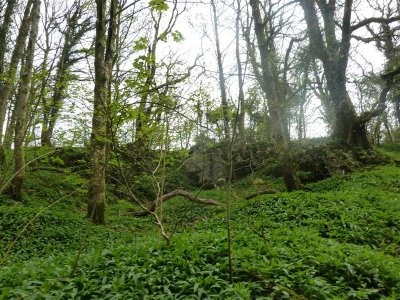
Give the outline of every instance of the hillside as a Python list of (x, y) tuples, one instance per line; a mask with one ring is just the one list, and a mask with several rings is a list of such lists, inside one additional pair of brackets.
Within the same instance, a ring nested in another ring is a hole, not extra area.
[[(132, 210), (138, 210), (137, 206), (110, 194), (107, 226), (95, 226), (86, 220), (86, 178), (84, 173), (61, 165), (53, 168), (31, 167), (26, 187), (26, 202), (22, 205), (2, 196), (0, 210), (0, 299), (400, 299), (400, 168), (391, 163), (386, 165), (360, 170), (352, 174), (338, 175), (306, 186), (305, 191), (258, 196), (251, 200), (244, 200), (242, 196), (251, 191), (247, 178), (235, 184), (230, 215), (232, 242), (232, 284), (229, 278), (226, 199), (226, 191), (217, 189), (200, 192), (201, 197), (214, 199), (222, 203), (221, 207), (203, 206), (178, 197), (167, 202), (159, 213), (168, 232), (174, 232), (169, 244), (165, 243), (152, 216), (137, 218), (128, 214)], [(386, 149), (386, 153), (396, 159), (399, 154), (398, 149)]]

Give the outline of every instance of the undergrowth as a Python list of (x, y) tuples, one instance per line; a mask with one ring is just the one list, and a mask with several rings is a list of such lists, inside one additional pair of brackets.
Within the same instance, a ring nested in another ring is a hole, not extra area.
[[(261, 187), (254, 185), (254, 177), (236, 182), (232, 217), (233, 257), (233, 284), (229, 282), (227, 254), (226, 219), (224, 207), (206, 207), (177, 198), (166, 203), (160, 212), (167, 230), (176, 231), (169, 246), (164, 244), (151, 217), (134, 218), (128, 214), (130, 210), (140, 208), (122, 199), (116, 199), (107, 206), (108, 225), (103, 227), (90, 225), (85, 218), (86, 181), (84, 176), (70, 170), (63, 173), (46, 170), (35, 170), (37, 176), (27, 183), (26, 203), (22, 205), (3, 197), (0, 209), (0, 254), (2, 258), (0, 269), (0, 299), (400, 299), (400, 170), (393, 163), (349, 174), (337, 175), (319, 182), (308, 184), (305, 191), (259, 196), (247, 202), (240, 197)], [(214, 199), (225, 203), (225, 192), (220, 190), (201, 191), (201, 197)], [(272, 180), (264, 177), (261, 188), (277, 187)]]

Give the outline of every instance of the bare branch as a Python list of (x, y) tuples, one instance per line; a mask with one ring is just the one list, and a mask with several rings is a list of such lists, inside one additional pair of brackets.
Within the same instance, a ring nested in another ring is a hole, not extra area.
[(351, 32), (353, 32), (358, 29), (364, 26), (368, 25), (372, 23), (389, 24), (398, 21), (400, 21), (400, 16), (396, 16), (396, 17), (387, 18), (383, 17), (374, 17), (365, 19), (361, 21), (357, 24), (351, 26)]

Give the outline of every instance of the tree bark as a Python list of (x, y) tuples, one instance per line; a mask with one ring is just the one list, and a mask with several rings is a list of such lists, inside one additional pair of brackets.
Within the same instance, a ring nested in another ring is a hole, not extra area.
[[(106, 185), (105, 180), (105, 171), (107, 164), (107, 157), (106, 157), (108, 141), (107, 127), (109, 110), (110, 96), (110, 86), (112, 78), (112, 71), (115, 52), (116, 30), (116, 9), (118, 4), (118, 0), (111, 0), (110, 8), (107, 20), (106, 8), (107, 4), (107, 0), (96, 0), (97, 7), (96, 33), (95, 42), (95, 71), (94, 106), (92, 122), (91, 147), (91, 173), (89, 181), (89, 194), (87, 216), (94, 224), (105, 224), (106, 195), (105, 194)], [(108, 20), (108, 34), (107, 31), (107, 22)]]
[[(4, 73), (5, 68), (5, 57), (7, 46), (7, 36), (9, 32), (12, 21), (12, 17), (16, 6), (17, 0), (8, 0), (7, 6), (4, 14), (3, 21), (3, 22), (0, 28), (0, 73), (1, 77)], [(0, 82), (0, 89), (1, 91), (1, 86), (2, 82)]]
[(14, 139), (15, 133), (16, 114), (15, 109), (15, 104), (13, 104), (13, 105), (9, 110), (9, 116), (5, 132), (4, 137), (3, 143), (3, 147), (6, 151), (7, 150), (11, 149), (12, 143)]
[(399, 96), (397, 96), (394, 101), (395, 101), (394, 106), (395, 106), (394, 111), (395, 109), (395, 117), (398, 125), (400, 128), (400, 101)]
[(19, 63), (24, 53), (26, 42), (27, 37), (29, 33), (30, 20), (30, 16), (31, 8), (33, 0), (29, 0), (26, 5), (23, 17), (16, 40), (16, 42), (11, 58), (10, 64), (7, 71), (3, 73), (3, 78), (5, 78), (0, 85), (0, 164), (5, 162), (5, 156), (3, 144), (3, 130), (8, 102), (11, 95), (13, 89), (18, 66)]
[[(52, 62), (49, 67), (47, 62), (49, 53), (51, 49), (48, 41), (49, 39), (47, 32), (46, 35), (46, 48), (44, 52), (44, 57), (41, 68), (41, 74), (42, 78), (40, 90), (37, 101), (37, 105), (42, 105), (42, 110), (43, 118), (41, 122), (42, 123), (41, 132), (41, 147), (48, 144), (43, 142), (43, 132), (46, 131), (47, 126), (48, 122), (48, 116), (47, 95), (48, 95), (46, 89), (48, 85), (50, 75), (53, 69), (55, 58), (53, 58)], [(50, 139), (45, 139), (48, 140), (50, 141)]]
[(19, 89), (15, 105), (15, 114), (16, 118), (15, 129), (14, 150), (15, 170), (16, 174), (12, 182), (12, 190), (13, 198), (18, 201), (22, 201), (22, 188), (25, 172), (25, 161), (23, 145), (26, 129), (26, 117), (27, 105), (29, 94), (32, 77), (32, 73), (35, 48), (38, 32), (38, 26), (40, 18), (40, 7), (41, 3), (40, 0), (34, 0), (30, 17), (31, 21), (30, 28), (29, 42), (26, 51), (24, 65), (22, 69)]

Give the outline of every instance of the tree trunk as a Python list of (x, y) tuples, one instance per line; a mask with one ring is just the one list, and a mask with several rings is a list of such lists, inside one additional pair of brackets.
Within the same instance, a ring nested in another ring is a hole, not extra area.
[[(89, 181), (89, 194), (87, 215), (93, 223), (100, 224), (105, 224), (105, 218), (106, 198), (105, 191), (106, 187), (105, 180), (105, 171), (107, 164), (107, 159), (106, 155), (107, 151), (108, 137), (107, 130), (110, 96), (110, 87), (112, 76), (113, 61), (115, 53), (116, 27), (116, 8), (118, 4), (118, 0), (111, 0), (109, 19), (107, 20), (106, 10), (107, 0), (97, 0), (97, 7), (96, 33), (95, 42), (95, 84), (94, 93), (95, 97), (92, 123), (91, 146), (91, 173)], [(108, 35), (106, 28), (108, 20)]]
[(306, 138), (306, 127), (304, 107), (304, 102), (301, 102), (299, 108), (298, 116), (297, 121), (297, 132), (298, 140), (302, 140)]
[(241, 9), (240, 0), (237, 0), (237, 6), (235, 26), (235, 31), (236, 37), (235, 35), (236, 49), (236, 59), (238, 71), (238, 87), (239, 93), (238, 97), (239, 113), (238, 119), (239, 139), (241, 145), (245, 144), (245, 106), (244, 83), (244, 79), (242, 65), (240, 57), (240, 19), (241, 13), (240, 15)]
[(23, 54), (25, 47), (27, 37), (29, 32), (30, 20), (30, 13), (33, 0), (29, 0), (25, 8), (24, 14), (18, 34), (16, 39), (16, 43), (12, 54), (10, 64), (8, 70), (3, 74), (3, 78), (5, 78), (0, 85), (0, 164), (5, 163), (5, 157), (3, 145), (3, 130), (8, 102), (11, 95), (13, 89), (18, 66)]
[(31, 21), (31, 25), (29, 41), (26, 51), (24, 65), (22, 69), (19, 91), (16, 99), (15, 108), (16, 123), (15, 124), (14, 154), (15, 164), (15, 172), (16, 174), (12, 182), (12, 190), (14, 199), (18, 201), (22, 201), (22, 188), (25, 172), (25, 160), (24, 156), (23, 145), (26, 129), (26, 117), (27, 105), (31, 82), (36, 40), (37, 40), (39, 19), (40, 19), (40, 0), (34, 0), (30, 17)]
[(254, 24), (254, 28), (257, 40), (261, 63), (262, 77), (258, 80), (264, 93), (267, 98), (267, 103), (270, 116), (274, 127), (273, 126), (274, 139), (279, 149), (280, 157), (281, 171), (288, 191), (297, 190), (301, 188), (301, 184), (294, 167), (290, 153), (289, 144), (289, 136), (283, 115), (284, 115), (284, 107), (283, 107), (286, 96), (284, 92), (280, 88), (281, 85), (278, 82), (278, 71), (273, 58), (275, 52), (272, 45), (267, 43), (273, 43), (273, 41), (267, 39), (266, 33), (265, 24), (261, 16), (259, 6), (259, 1), (255, 0), (251, 0), (250, 5), (252, 9)]
[(372, 126), (372, 143), (374, 146), (378, 146), (380, 142), (380, 133), (381, 133), (380, 129), (381, 125), (381, 120), (379, 117), (376, 122), (377, 123)]
[(390, 125), (387, 114), (386, 112), (383, 116), (383, 122), (386, 132), (386, 142), (392, 144), (393, 142), (393, 136), (392, 132), (393, 132)]
[(396, 95), (394, 106), (395, 108), (395, 116), (397, 123), (397, 124), (400, 128), (400, 99), (399, 95)]
[[(5, 61), (5, 56), (7, 48), (7, 36), (9, 32), (11, 23), (12, 23), (12, 18), (16, 6), (17, 0), (8, 0), (7, 6), (3, 17), (3, 22), (0, 28), (0, 75), (1, 77), (4, 73)], [(1, 89), (2, 81), (1, 83), (0, 81), (0, 91)]]
[(329, 61), (323, 63), (326, 76), (327, 86), (330, 95), (331, 107), (334, 117), (332, 127), (332, 137), (354, 147), (359, 147), (365, 149), (371, 148), (371, 145), (368, 140), (366, 126), (367, 120), (361, 122), (359, 120), (353, 104), (348, 94), (346, 87), (346, 79), (343, 73), (344, 71), (340, 61), (333, 63)]
[(218, 66), (219, 84), (221, 96), (221, 102), (224, 128), (223, 128), (225, 135), (225, 139), (228, 140), (230, 135), (229, 132), (229, 125), (228, 106), (225, 77), (223, 65), (222, 60), (222, 53), (220, 47), (220, 43), (218, 27), (218, 19), (216, 9), (216, 5), (214, 0), (211, 0), (211, 4), (213, 13), (213, 19), (215, 39), (217, 59)]
[(15, 132), (16, 115), (15, 108), (15, 103), (9, 113), (9, 118), (4, 136), (3, 146), (5, 150), (7, 150), (11, 149), (12, 143), (14, 138)]
[[(52, 106), (49, 111), (48, 115), (43, 119), (47, 121), (47, 126), (42, 127), (41, 140), (41, 146), (52, 146), (51, 140), (53, 136), (54, 129), (59, 115), (59, 112), (62, 106), (62, 101), (65, 88), (65, 82), (60, 81), (56, 79), (56, 87), (52, 99)], [(57, 83), (59, 84), (57, 87)]]
[[(44, 28), (44, 32), (46, 44), (46, 47), (44, 51), (42, 64), (41, 65), (41, 69), (40, 73), (42, 77), (37, 103), (38, 105), (42, 104), (42, 115), (43, 115), (41, 131), (41, 146), (50, 145), (50, 143), (43, 143), (43, 132), (46, 131), (47, 126), (48, 122), (48, 115), (49, 109), (47, 101), (47, 96), (48, 94), (47, 89), (50, 76), (53, 70), (54, 64), (56, 59), (55, 55), (52, 60), (50, 65), (48, 65), (48, 57), (51, 50), (50, 40), (50, 36), (49, 27), (54, 25), (50, 21), (50, 24)], [(56, 51), (58, 52), (58, 48)]]
[[(347, 92), (346, 83), (346, 76), (349, 57), (352, 34), (356, 30), (371, 23), (376, 21), (376, 18), (365, 19), (355, 24), (351, 25), (351, 20), (353, 1), (349, 0), (344, 1), (342, 8), (334, 1), (330, 1), (304, 0), (300, 2), (303, 9), (308, 30), (308, 34), (311, 52), (315, 58), (319, 59), (322, 63), (326, 79), (327, 87), (329, 91), (328, 107), (333, 111), (332, 115), (331, 126), (333, 130), (332, 136), (337, 139), (353, 147), (360, 147), (364, 149), (370, 149), (371, 145), (367, 136), (366, 124), (374, 117), (378, 116), (384, 112), (387, 94), (393, 85), (393, 78), (400, 70), (385, 75), (386, 86), (382, 89), (381, 94), (377, 103), (378, 107), (370, 111), (357, 115), (355, 108)], [(342, 13), (342, 18), (339, 33), (335, 17), (339, 12)], [(394, 18), (392, 21), (383, 17), (381, 23), (387, 24), (398, 19)], [(323, 20), (323, 25), (320, 26), (319, 13)], [(341, 36), (340, 41), (336, 36)], [(317, 6), (320, 12), (317, 12)]]

